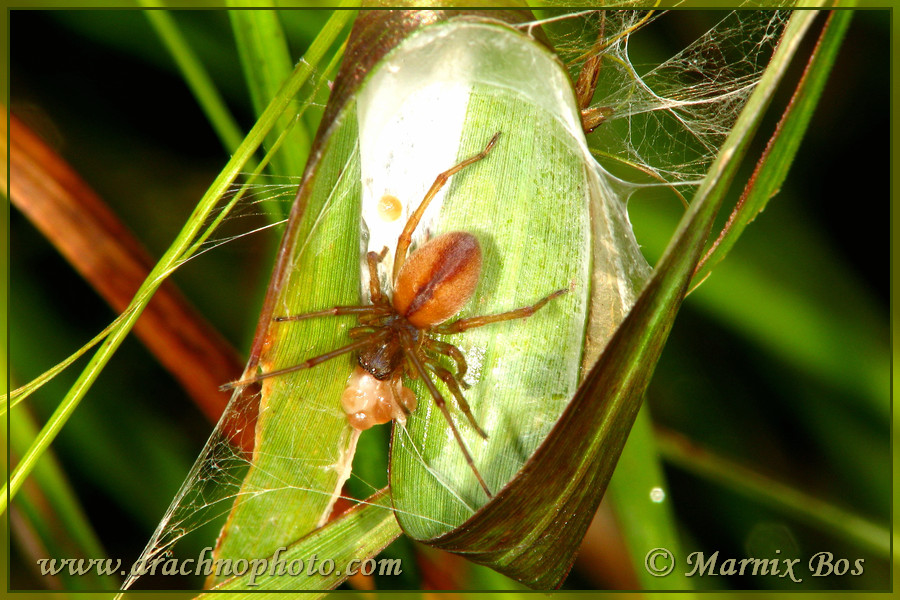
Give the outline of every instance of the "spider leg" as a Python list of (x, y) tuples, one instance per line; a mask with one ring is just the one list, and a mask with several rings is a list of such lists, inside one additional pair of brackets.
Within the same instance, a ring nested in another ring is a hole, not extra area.
[(389, 313), (390, 309), (384, 306), (368, 305), (358, 306), (337, 306), (330, 308), (312, 312), (295, 315), (274, 317), (274, 321), (281, 322), (295, 321), (328, 316), (335, 316), (348, 314), (367, 315), (384, 315)]
[(457, 320), (448, 324), (443, 324), (432, 328), (432, 331), (439, 333), (458, 333), (470, 329), (484, 326), (492, 323), (528, 317), (532, 315), (550, 301), (569, 291), (567, 287), (556, 291), (532, 305), (506, 312), (493, 315), (480, 316), (462, 319)]
[(457, 371), (455, 377), (458, 383), (464, 388), (468, 387), (462, 379), (467, 371), (467, 364), (461, 351), (455, 345), (426, 337), (423, 343), (426, 350), (448, 356), (456, 363)]
[(368, 334), (374, 333), (378, 328), (371, 326), (357, 326), (349, 329), (347, 333), (351, 339), (357, 339), (362, 337)]
[(380, 253), (370, 252), (366, 255), (370, 277), (370, 292), (372, 303), (371, 305), (337, 306), (317, 311), (295, 315), (274, 317), (274, 321), (283, 322), (303, 320), (312, 318), (350, 314), (355, 314), (363, 318), (368, 317), (377, 318), (392, 312), (388, 303), (384, 300), (377, 272), (377, 265), (387, 254), (389, 248), (385, 247)]
[(479, 483), (489, 498), (494, 497), (475, 465), (473, 459), (451, 417), (445, 401), (436, 387), (418, 356), (412, 341), (407, 332), (400, 332), (401, 344), (404, 352), (416, 371), (422, 378), (436, 405), (442, 413), (450, 428), (469, 466), (475, 475)]
[(576, 94), (577, 105), (580, 111), (582, 122), (582, 127), (585, 133), (590, 133), (612, 114), (612, 109), (607, 107), (590, 107), (596, 89), (601, 69), (602, 50), (605, 46), (603, 42), (605, 26), (605, 13), (601, 20), (598, 38), (591, 50), (591, 54), (584, 62), (574, 86)]
[(590, 52), (590, 56), (584, 61), (574, 86), (578, 108), (583, 110), (589, 106), (595, 92), (600, 73), (601, 52), (602, 48), (605, 26), (605, 14), (602, 14), (601, 19), (598, 36)]
[(482, 151), (476, 155), (439, 174), (416, 210), (410, 217), (398, 239), (397, 249), (395, 254), (392, 280), (396, 283), (400, 269), (405, 261), (408, 248), (411, 242), (412, 234), (422, 217), (431, 200), (446, 183), (451, 176), (468, 166), (485, 158), (498, 139), (501, 132), (497, 132)]
[(370, 278), (369, 284), (371, 300), (373, 304), (382, 304), (383, 298), (377, 268), (378, 264), (384, 259), (388, 251), (388, 247), (386, 245), (379, 254), (373, 251), (367, 252), (367, 261)]
[(465, 415), (473, 427), (483, 439), (487, 439), (488, 435), (484, 431), (478, 424), (471, 412), (470, 406), (464, 397), (456, 379), (453, 374), (446, 369), (430, 361), (426, 360), (425, 365), (433, 371), (448, 387), (455, 399), (460, 409)]
[(584, 62), (574, 87), (576, 94), (577, 105), (580, 111), (583, 131), (589, 134), (615, 112), (612, 107), (591, 107), (590, 103), (593, 99), (601, 69), (601, 63), (603, 56), (603, 51), (611, 46), (620, 39), (628, 35), (648, 22), (655, 11), (651, 10), (639, 21), (625, 30), (618, 33), (609, 39), (604, 40), (606, 19), (605, 12), (602, 14), (598, 37), (592, 46), (589, 57)]
[(261, 380), (286, 374), (301, 370), (308, 369), (333, 358), (364, 347), (376, 340), (382, 337), (389, 335), (391, 331), (379, 331), (369, 336), (337, 349), (309, 359), (297, 365), (269, 372), (263, 373), (259, 375), (236, 381), (227, 383), (219, 387), (223, 391), (259, 382)]

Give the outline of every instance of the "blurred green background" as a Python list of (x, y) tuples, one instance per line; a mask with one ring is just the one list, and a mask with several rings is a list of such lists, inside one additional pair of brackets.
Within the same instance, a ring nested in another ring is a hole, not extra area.
[[(646, 398), (656, 423), (689, 438), (720, 458), (733, 460), (888, 528), (891, 507), (889, 293), (889, 11), (860, 11), (854, 18), (835, 68), (787, 183), (725, 261), (685, 303)], [(11, 109), (60, 152), (156, 256), (162, 254), (228, 156), (141, 11), (15, 11), (11, 11)], [(207, 439), (212, 426), (133, 336), (124, 344), (52, 447), (107, 555), (129, 561), (138, 556)], [(865, 575), (806, 579), (799, 585), (773, 578), (710, 579), (694, 582), (701, 587), (779, 589), (885, 589), (891, 567), (883, 556), (763, 503), (757, 495), (738, 493), (722, 474), (699, 474), (703, 460), (686, 469), (664, 451), (671, 494), (685, 550), (719, 551), (723, 557), (766, 556), (777, 548), (786, 556), (808, 557), (822, 549), (852, 560), (865, 558)], [(105, 326), (115, 315), (22, 215), (11, 210), (10, 351), (13, 386), (27, 382), (73, 352)], [(229, 243), (186, 264), (173, 278), (200, 311), (243, 353), (249, 345), (280, 232), (272, 230)], [(175, 20), (212, 75), (242, 127), (248, 131), (255, 119), (224, 11), (178, 11)], [(682, 12), (664, 16), (635, 38), (631, 51), (637, 64), (665, 60), (717, 21), (715, 13)], [(672, 193), (658, 189), (638, 191), (628, 206), (637, 238), (653, 265), (684, 210)], [(35, 574), (35, 534), (27, 523), (42, 510), (13, 502), (11, 589), (43, 588), (45, 582)], [(282, 17), (294, 56), (299, 57), (328, 16), (326, 11), (286, 11)], [(78, 374), (78, 364), (16, 408), (43, 423)], [(582, 560), (566, 587), (601, 588), (619, 585)], [(247, 231), (267, 221), (262, 216), (231, 224), (229, 232)], [(185, 588), (198, 583), (177, 579), (168, 584)], [(775, 113), (760, 137), (773, 131)], [(69, 533), (58, 531), (61, 549)]]

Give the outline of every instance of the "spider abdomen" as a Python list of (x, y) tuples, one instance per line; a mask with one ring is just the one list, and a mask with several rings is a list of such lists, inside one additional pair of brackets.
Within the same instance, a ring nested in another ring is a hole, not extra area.
[(394, 289), (393, 302), (394, 309), (415, 327), (422, 329), (444, 322), (459, 312), (473, 294), (479, 278), (482, 260), (480, 247), (476, 238), (467, 232), (448, 232), (430, 240), (410, 255), (398, 274)]

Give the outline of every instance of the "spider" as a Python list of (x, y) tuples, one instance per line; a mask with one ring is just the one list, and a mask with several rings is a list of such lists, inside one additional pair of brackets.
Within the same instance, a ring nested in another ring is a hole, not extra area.
[[(346, 353), (358, 351), (358, 363), (340, 400), (351, 426), (361, 431), (395, 419), (405, 425), (406, 416), (417, 406), (414, 393), (403, 385), (403, 376), (422, 379), (432, 398), (446, 420), (469, 466), (488, 497), (493, 495), (477, 468), (452, 418), (445, 400), (428, 372), (443, 381), (470, 424), (484, 440), (488, 434), (478, 425), (462, 392), (467, 365), (462, 352), (454, 345), (435, 338), (434, 334), (453, 334), (497, 322), (528, 317), (569, 289), (560, 289), (531, 305), (498, 314), (459, 319), (447, 323), (470, 299), (478, 282), (482, 260), (479, 243), (473, 234), (459, 231), (444, 233), (429, 240), (407, 257), (412, 235), (429, 203), (453, 174), (486, 157), (501, 135), (498, 131), (480, 153), (439, 174), (416, 210), (409, 218), (398, 240), (392, 277), (393, 295), (389, 299), (381, 288), (377, 267), (387, 254), (388, 248), (367, 254), (371, 305), (339, 306), (303, 314), (275, 317), (277, 323), (321, 317), (354, 314), (360, 323), (347, 332), (353, 342), (330, 352), (309, 359), (299, 364), (227, 384), (226, 389), (255, 383), (261, 380), (309, 368)], [(456, 373), (440, 365), (439, 356), (446, 356), (456, 365)]]

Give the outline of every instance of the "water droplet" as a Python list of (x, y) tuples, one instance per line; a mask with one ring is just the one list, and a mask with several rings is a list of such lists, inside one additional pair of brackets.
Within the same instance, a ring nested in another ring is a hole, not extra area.
[(666, 494), (662, 488), (658, 487), (653, 487), (650, 492), (650, 498), (652, 502), (659, 503), (665, 500)]

